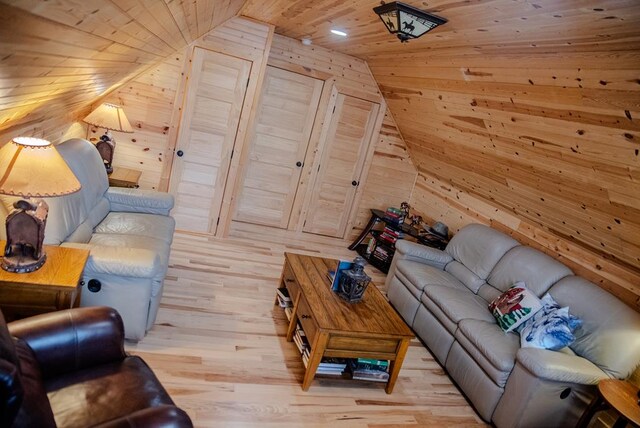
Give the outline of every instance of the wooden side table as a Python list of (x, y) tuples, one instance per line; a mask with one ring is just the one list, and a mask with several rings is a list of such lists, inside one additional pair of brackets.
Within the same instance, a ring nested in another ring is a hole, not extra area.
[(610, 407), (620, 415), (613, 426), (615, 428), (622, 428), (626, 426), (630, 423), (637, 427), (640, 426), (640, 398), (638, 395), (639, 388), (629, 382), (622, 380), (607, 379), (603, 380), (598, 383), (598, 394), (592, 401), (578, 423), (577, 428), (587, 427), (596, 412)]
[(139, 180), (141, 175), (141, 171), (120, 167), (114, 167), (112, 172), (109, 176), (109, 185), (113, 187), (138, 188), (139, 186)]
[[(75, 307), (79, 305), (81, 292), (80, 282), (84, 268), (89, 255), (89, 250), (44, 245), (47, 258), (45, 264), (37, 271), (29, 273), (11, 273), (0, 269), (0, 307), (7, 322), (37, 314)], [(5, 242), (0, 240), (0, 248), (4, 248)]]

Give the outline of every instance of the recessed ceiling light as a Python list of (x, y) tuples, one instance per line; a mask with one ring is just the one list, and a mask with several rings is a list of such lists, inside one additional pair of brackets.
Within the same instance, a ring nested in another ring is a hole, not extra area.
[(312, 40), (309, 38), (302, 38), (301, 40), (302, 44), (308, 46), (312, 44)]
[(346, 37), (348, 34), (345, 32), (340, 30), (334, 29), (329, 30), (334, 34), (339, 36)]

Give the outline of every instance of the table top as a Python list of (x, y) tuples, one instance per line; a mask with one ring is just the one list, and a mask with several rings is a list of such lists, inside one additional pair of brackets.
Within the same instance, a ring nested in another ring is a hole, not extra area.
[[(73, 289), (77, 287), (82, 275), (83, 270), (89, 255), (89, 250), (45, 245), (44, 248), (47, 258), (43, 266), (36, 271), (28, 273), (14, 273), (8, 272), (0, 268), (0, 283), (40, 288), (45, 286), (60, 289)], [(4, 249), (5, 245), (5, 241), (0, 241), (0, 248)]]
[(361, 334), (366, 337), (395, 338), (403, 337), (413, 338), (414, 334), (393, 308), (373, 282), (369, 284), (361, 301), (357, 303), (348, 303), (331, 290), (331, 284), (327, 274), (329, 270), (335, 270), (339, 260), (289, 253), (285, 253), (285, 258), (290, 265), (308, 304), (319, 329), (336, 333), (348, 332), (351, 336)]
[(448, 242), (448, 240), (429, 232), (430, 231), (425, 230), (423, 236), (418, 229), (405, 223), (397, 224), (386, 220), (386, 214), (384, 211), (376, 209), (370, 209), (371, 213), (376, 217), (386, 222), (386, 225), (393, 229), (400, 230), (408, 235), (418, 239), (422, 243), (426, 245), (438, 246), (441, 243), (443, 248)]
[(629, 421), (640, 426), (640, 407), (638, 394), (639, 388), (629, 382), (622, 380), (607, 379), (603, 380), (598, 383), (598, 388), (604, 400)]
[(141, 175), (142, 171), (121, 167), (115, 167), (114, 165), (113, 171), (109, 176), (109, 180), (116, 183), (123, 182), (129, 183), (132, 185), (137, 185)]

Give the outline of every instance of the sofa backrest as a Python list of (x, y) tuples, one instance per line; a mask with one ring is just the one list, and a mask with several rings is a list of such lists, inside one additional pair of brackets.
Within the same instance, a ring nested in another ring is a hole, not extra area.
[(640, 363), (640, 314), (629, 307), (615, 297), (598, 286), (578, 276), (568, 276), (552, 286), (548, 293), (562, 306), (568, 306), (570, 313), (580, 318), (583, 322), (582, 326), (575, 331), (576, 340), (569, 346), (575, 353), (591, 361), (612, 377), (620, 379), (627, 378)]
[(487, 279), (487, 283), (502, 293), (519, 281), (524, 282), (527, 288), (540, 298), (550, 287), (561, 279), (574, 273), (568, 267), (549, 256), (531, 247), (525, 246), (519, 246), (509, 250), (493, 269)]
[(108, 188), (108, 180), (103, 162), (97, 150), (89, 141), (82, 139), (70, 139), (56, 146), (56, 148), (82, 185), (80, 191), (73, 194), (55, 198), (46, 198), (49, 208), (49, 214), (45, 231), (45, 243), (56, 245), (66, 241), (75, 242), (89, 242), (94, 227), (109, 213), (109, 204), (104, 195)]
[(462, 228), (451, 240), (445, 250), (456, 260), (446, 265), (445, 270), (450, 273), (462, 282), (476, 294), (498, 261), (511, 249), (519, 245), (517, 241), (507, 235), (487, 226), (479, 224), (471, 224)]

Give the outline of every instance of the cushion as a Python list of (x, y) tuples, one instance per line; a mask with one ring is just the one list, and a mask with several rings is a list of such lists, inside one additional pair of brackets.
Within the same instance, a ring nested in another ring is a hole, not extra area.
[(168, 394), (146, 363), (136, 355), (117, 362), (93, 367), (59, 376), (47, 382), (48, 397), (55, 415), (56, 422), (59, 427), (81, 427), (94, 426), (113, 419), (129, 415), (140, 410), (165, 404), (170, 405), (174, 404)]
[(443, 286), (431, 286), (426, 288), (421, 300), (427, 307), (443, 324), (453, 335), (457, 325), (462, 319), (472, 319), (481, 320), (493, 323), (494, 319), (488, 309), (484, 300), (469, 291), (466, 287), (458, 288), (454, 288)]
[(493, 314), (497, 321), (499, 326), (506, 332), (510, 332), (530, 318), (543, 306), (539, 298), (525, 287), (524, 283), (518, 282), (502, 294), (489, 305), (489, 309)]
[(542, 296), (554, 283), (567, 276), (573, 273), (568, 267), (549, 256), (533, 248), (525, 246), (519, 246), (508, 251), (492, 270), (487, 280), (489, 284), (503, 292), (517, 282), (524, 282), (529, 290), (537, 296)]
[(471, 224), (464, 227), (452, 238), (445, 251), (449, 253), (453, 258), (461, 263), (481, 279), (486, 279), (491, 271), (501, 258), (512, 248), (519, 245), (517, 241), (507, 235), (487, 226), (479, 224)]
[(614, 378), (624, 379), (632, 373), (640, 360), (640, 314), (597, 285), (577, 276), (570, 276), (561, 280), (548, 291), (561, 306), (569, 306), (572, 313), (583, 321), (582, 327), (574, 332), (576, 339), (570, 346), (575, 353), (591, 361), (610, 376)]
[(493, 320), (490, 322), (468, 319), (459, 322), (459, 328), (455, 335), (456, 339), (473, 359), (477, 362), (496, 385), (503, 387), (507, 380), (515, 364), (516, 357), (519, 347), (519, 336), (514, 333), (505, 334), (496, 324)]
[(143, 236), (159, 239), (171, 244), (175, 226), (175, 222), (172, 217), (141, 213), (117, 212), (110, 212), (106, 217), (94, 230), (95, 233), (104, 233), (127, 234)]
[(566, 347), (572, 343), (575, 339), (573, 332), (581, 324), (580, 320), (569, 314), (569, 307), (549, 309), (549, 313), (544, 313), (545, 309), (539, 310), (537, 314), (526, 322), (524, 327), (521, 332), (521, 347), (531, 347), (556, 351)]
[(425, 287), (434, 285), (438, 285), (456, 288), (465, 289), (464, 285), (449, 273), (437, 268), (423, 263), (407, 260), (398, 260), (397, 265), (397, 271), (401, 274), (397, 276), (404, 282), (408, 281), (412, 287), (408, 287), (409, 289), (416, 298), (420, 298), (421, 294)]

